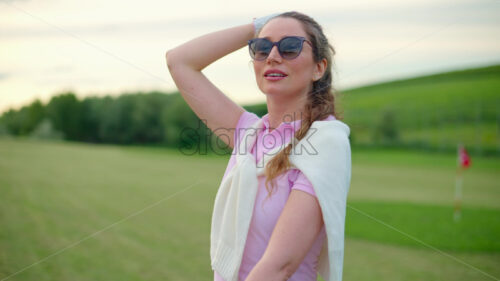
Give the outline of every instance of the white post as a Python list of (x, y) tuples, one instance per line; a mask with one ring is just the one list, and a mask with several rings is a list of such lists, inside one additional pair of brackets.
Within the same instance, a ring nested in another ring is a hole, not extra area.
[(460, 221), (461, 217), (461, 211), (462, 191), (462, 186), (463, 180), (461, 171), (461, 167), (459, 167), (458, 170), (456, 179), (455, 190), (455, 200), (454, 217), (454, 221), (456, 222)]
[(462, 172), (463, 170), (460, 157), (460, 151), (463, 143), (459, 143), (457, 147), (457, 170), (455, 186), (454, 205), (454, 221), (456, 222), (460, 221), (461, 217), (461, 213), (462, 193), (462, 187), (463, 181)]

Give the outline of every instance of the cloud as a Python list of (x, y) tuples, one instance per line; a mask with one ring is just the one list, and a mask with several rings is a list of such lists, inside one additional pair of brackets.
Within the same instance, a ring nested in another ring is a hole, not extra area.
[(240, 23), (238, 17), (226, 17), (222, 18), (206, 17), (207, 18), (189, 19), (159, 20), (149, 20), (134, 22), (97, 23), (82, 24), (78, 25), (58, 26), (59, 30), (53, 27), (47, 25), (31, 26), (6, 26), (2, 28), (2, 38), (47, 37), (52, 37), (57, 36), (64, 37), (69, 36), (61, 31), (63, 30), (72, 34), (85, 35), (117, 35), (118, 33), (127, 34), (147, 32), (184, 32), (191, 29), (195, 31), (200, 29), (200, 27), (209, 28), (207, 27), (218, 28), (225, 27)]
[[(440, 25), (452, 22), (456, 22), (461, 25), (480, 24), (498, 27), (499, 23), (496, 16), (500, 8), (489, 2), (480, 3), (465, 1), (456, 3), (446, 2), (435, 3), (431, 2), (420, 5), (397, 5), (389, 0), (375, 2), (370, 5), (340, 8), (329, 7), (309, 13), (321, 24), (336, 26), (357, 26), (390, 24), (395, 26), (410, 25)], [(129, 35), (135, 33), (152, 33), (156, 32), (173, 34), (199, 30), (201, 27), (214, 30), (221, 28), (243, 23), (241, 18), (251, 18), (244, 14), (229, 12), (225, 15), (207, 15), (199, 17), (165, 18), (117, 19), (110, 21), (93, 21), (75, 22), (67, 24), (58, 24), (59, 29), (47, 25), (27, 26), (8, 24), (2, 28), (2, 38), (48, 37), (61, 37), (68, 36), (61, 29), (72, 34), (89, 36), (94, 35), (115, 35), (119, 34)], [(27, 0), (0, 0), (0, 2), (11, 1), (29, 1)], [(87, 12), (89, 16), (94, 14)]]
[(8, 4), (14, 2), (26, 2), (30, 0), (0, 0), (0, 3), (6, 3)]
[(65, 64), (67, 65), (57, 65), (49, 68), (49, 69), (46, 70), (51, 73), (62, 73), (67, 74), (65, 73), (73, 72), (75, 69), (75, 67), (70, 65)]
[(9, 73), (4, 72), (0, 72), (0, 81), (4, 80), (11, 76), (11, 74)]

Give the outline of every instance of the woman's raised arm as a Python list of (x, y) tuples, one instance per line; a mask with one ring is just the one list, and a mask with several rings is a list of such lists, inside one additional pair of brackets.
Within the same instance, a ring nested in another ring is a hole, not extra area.
[[(201, 71), (207, 66), (218, 59), (239, 49), (245, 46), (248, 40), (254, 37), (255, 32), (253, 23), (242, 25), (210, 33), (199, 37), (185, 43), (171, 50), (167, 51), (166, 56), (167, 65), (171, 75), (179, 91), (185, 100), (199, 118), (223, 141), (232, 149), (234, 145), (234, 130), (241, 115), (245, 110), (230, 99), (209, 81)], [(231, 72), (226, 74), (230, 76)]]

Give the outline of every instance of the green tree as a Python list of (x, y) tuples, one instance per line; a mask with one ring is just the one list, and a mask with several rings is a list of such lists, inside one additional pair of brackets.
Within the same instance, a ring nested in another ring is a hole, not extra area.
[(3, 114), (2, 118), (0, 120), (7, 132), (13, 135), (23, 136), (28, 135), (35, 129), (45, 116), (45, 110), (43, 104), (38, 100), (36, 100), (29, 105), (21, 108), (22, 109), (16, 110), (12, 109)]
[(394, 110), (390, 108), (386, 108), (382, 113), (378, 123), (374, 130), (373, 139), (374, 143), (392, 144), (396, 143), (399, 139), (399, 135), (396, 120), (396, 114)]
[(81, 130), (82, 120), (82, 115), (81, 104), (73, 93), (69, 92), (53, 97), (47, 105), (47, 115), (55, 129), (62, 132), (66, 140), (79, 140), (83, 139)]

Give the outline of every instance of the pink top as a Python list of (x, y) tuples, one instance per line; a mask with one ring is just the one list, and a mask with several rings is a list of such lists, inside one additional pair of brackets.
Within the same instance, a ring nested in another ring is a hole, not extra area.
[[(316, 197), (313, 186), (301, 171), (294, 168), (276, 178), (272, 196), (266, 200), (268, 192), (265, 186), (265, 176), (258, 176), (259, 183), (254, 208), (239, 272), (238, 280), (244, 281), (254, 267), (263, 255), (266, 249), (272, 233), (292, 189), (302, 190)], [(258, 130), (256, 144), (252, 147), (251, 152), (255, 158), (257, 163), (264, 154), (275, 147), (287, 142), (293, 137), (294, 132), (300, 128), (301, 119), (291, 122), (283, 122), (269, 133), (268, 113), (262, 117), (264, 130)], [(324, 225), (312, 247), (297, 270), (288, 280), (293, 281), (315, 281), (317, 277), (317, 267), (318, 258), (326, 236)], [(235, 148), (240, 142), (246, 128), (250, 127), (260, 119), (256, 114), (246, 111), (241, 116), (235, 129)], [(235, 153), (232, 154), (223, 178), (224, 179), (235, 163)], [(225, 281), (218, 273), (214, 271), (214, 281)], [(335, 120), (335, 116), (331, 115), (323, 120)]]

